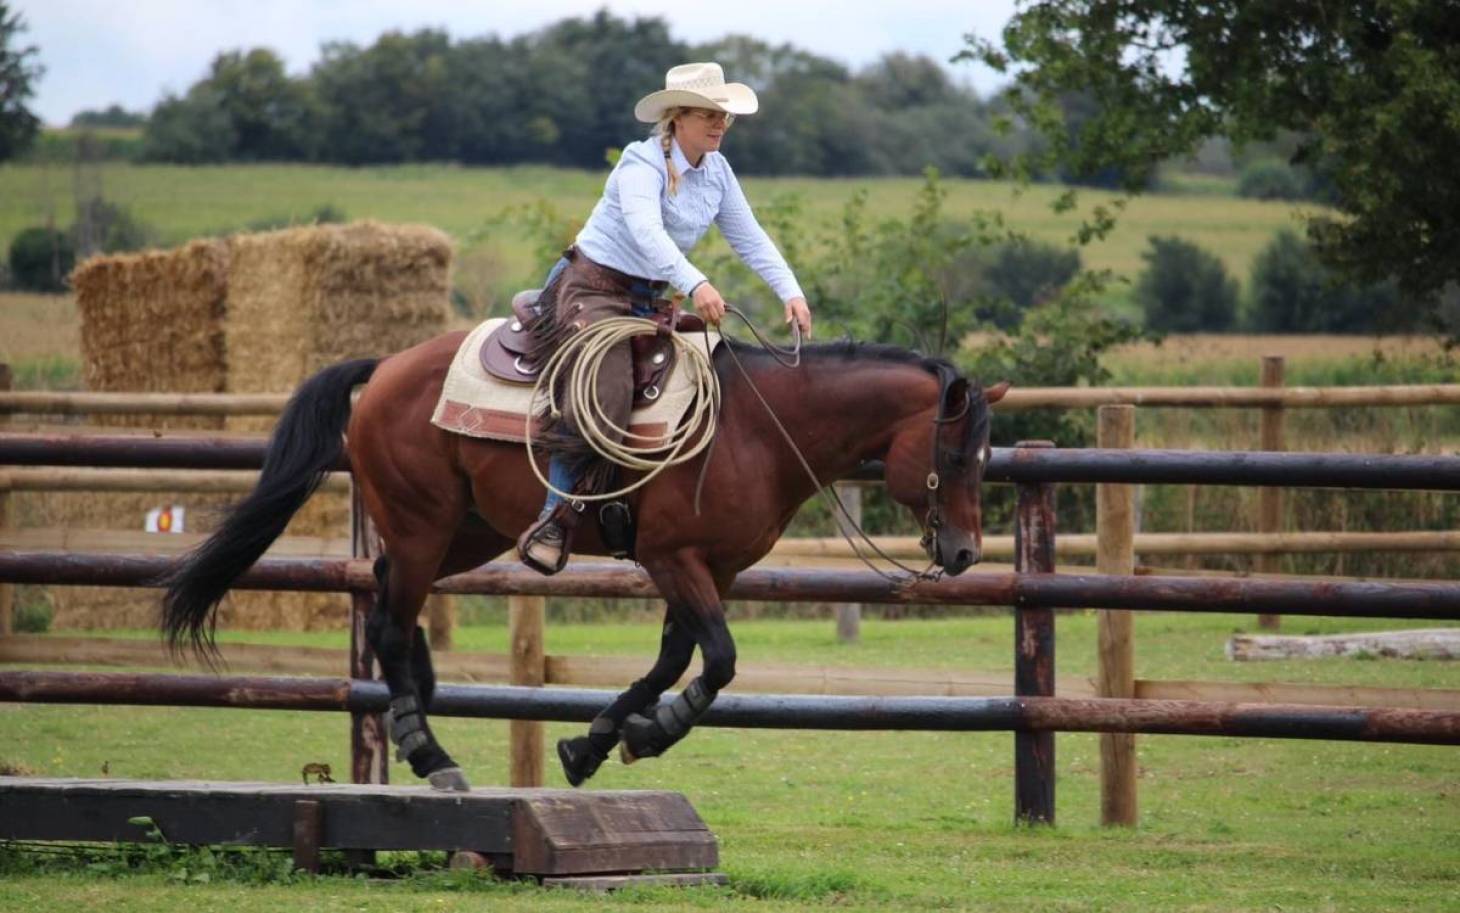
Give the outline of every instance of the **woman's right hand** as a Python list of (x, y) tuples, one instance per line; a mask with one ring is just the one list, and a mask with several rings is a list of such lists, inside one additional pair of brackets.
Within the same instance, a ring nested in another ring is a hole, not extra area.
[(692, 302), (696, 311), (707, 323), (718, 326), (726, 312), (726, 304), (720, 294), (709, 282), (705, 281), (696, 286), (692, 294)]

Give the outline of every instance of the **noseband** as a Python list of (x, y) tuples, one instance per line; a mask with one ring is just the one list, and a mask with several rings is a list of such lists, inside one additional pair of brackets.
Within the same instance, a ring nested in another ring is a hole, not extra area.
[(954, 424), (968, 415), (972, 406), (972, 390), (967, 390), (961, 406), (954, 414), (945, 415), (947, 384), (945, 382), (939, 396), (939, 413), (933, 418), (932, 451), (930, 463), (931, 469), (926, 479), (927, 499), (927, 509), (924, 519), (924, 531), (919, 544), (931, 559), (934, 554), (933, 548), (942, 523), (942, 508), (940, 496), (942, 477), (948, 473), (944, 461), (944, 449), (939, 446), (944, 426)]

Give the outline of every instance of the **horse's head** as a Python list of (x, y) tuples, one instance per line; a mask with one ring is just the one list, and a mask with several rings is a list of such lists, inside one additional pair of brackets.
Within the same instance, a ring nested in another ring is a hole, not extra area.
[(990, 406), (1002, 398), (1010, 387), (1006, 381), (985, 389), (961, 376), (945, 364), (939, 366), (939, 391), (936, 403), (900, 427), (889, 448), (886, 463), (886, 480), (891, 497), (914, 511), (923, 527), (922, 544), (930, 560), (950, 575), (958, 575), (981, 559), (981, 483), (989, 460)]

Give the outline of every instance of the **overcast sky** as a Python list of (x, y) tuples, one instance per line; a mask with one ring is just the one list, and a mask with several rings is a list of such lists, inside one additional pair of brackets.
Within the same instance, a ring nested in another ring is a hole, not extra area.
[[(214, 55), (223, 50), (267, 45), (281, 55), (292, 73), (306, 72), (325, 40), (347, 40), (366, 45), (389, 29), (443, 28), (455, 39), (494, 33), (505, 38), (532, 31), (565, 17), (590, 15), (603, 6), (622, 17), (657, 16), (666, 20), (675, 39), (697, 43), (739, 31), (776, 43), (787, 42), (856, 67), (896, 49), (946, 60), (964, 47), (963, 35), (971, 30), (993, 38), (1012, 13), (1014, 0), (808, 0), (740, 0), (671, 3), (660, 0), (613, 0), (604, 3), (569, 0), (144, 0), (23, 0), (13, 3), (30, 27), (20, 41), (38, 46), (45, 70), (31, 107), (47, 124), (64, 125), (78, 110), (119, 103), (129, 110), (149, 110), (167, 91), (180, 93), (202, 76)], [(997, 85), (992, 74), (962, 63), (950, 71), (985, 94)]]

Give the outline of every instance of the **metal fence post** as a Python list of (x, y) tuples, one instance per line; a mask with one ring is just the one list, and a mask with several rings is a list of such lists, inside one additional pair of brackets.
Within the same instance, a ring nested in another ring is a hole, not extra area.
[[(1055, 746), (1053, 733), (1015, 730), (1015, 819), (1017, 823), (1053, 824), (1055, 820)], [(1055, 637), (1053, 609), (1014, 606), (1015, 659), (1015, 696), (1053, 696), (1055, 692)], [(1055, 514), (1053, 485), (1048, 483), (1019, 483), (1017, 488), (1017, 520), (1015, 530), (1015, 571), (1022, 574), (1052, 573), (1055, 569)], [(1017, 448), (1053, 448), (1050, 441), (1019, 441)]]

